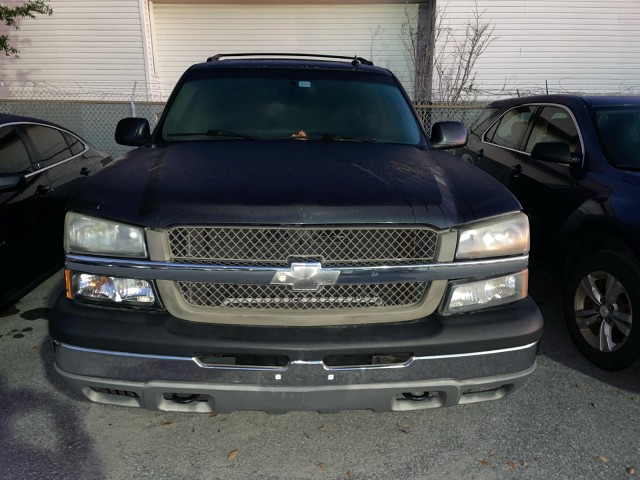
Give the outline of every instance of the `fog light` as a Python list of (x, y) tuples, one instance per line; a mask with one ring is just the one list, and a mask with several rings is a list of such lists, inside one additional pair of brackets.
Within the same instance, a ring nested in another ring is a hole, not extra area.
[(151, 305), (155, 303), (155, 294), (152, 286), (149, 281), (142, 280), (72, 272), (66, 271), (67, 281), (67, 296), (71, 298), (80, 298), (89, 300), (139, 305)]
[(491, 307), (508, 303), (525, 298), (527, 294), (527, 286), (528, 270), (495, 278), (469, 283), (451, 283), (445, 303), (441, 311), (443, 315), (459, 313)]

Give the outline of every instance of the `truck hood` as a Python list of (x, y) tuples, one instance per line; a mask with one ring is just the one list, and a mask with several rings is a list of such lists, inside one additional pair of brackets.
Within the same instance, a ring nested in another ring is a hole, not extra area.
[(151, 228), (162, 228), (178, 224), (309, 224), (418, 223), (443, 228), (520, 209), (518, 202), (501, 184), (478, 169), (447, 153), (413, 146), (332, 141), (257, 141), (213, 140), (200, 142), (181, 142), (158, 147), (143, 147), (125, 155), (91, 178), (70, 205), (70, 209), (92, 215)]

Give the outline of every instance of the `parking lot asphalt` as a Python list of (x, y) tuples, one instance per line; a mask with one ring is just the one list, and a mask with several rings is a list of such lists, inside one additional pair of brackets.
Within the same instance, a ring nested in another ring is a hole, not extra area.
[(214, 479), (506, 479), (515, 478), (548, 479), (593, 478), (616, 479), (640, 478), (640, 364), (618, 373), (603, 371), (585, 361), (573, 346), (564, 327), (560, 303), (560, 287), (553, 279), (533, 273), (530, 290), (546, 317), (537, 370), (523, 388), (498, 401), (431, 410), (384, 414), (362, 411), (322, 414), (301, 411), (276, 416), (258, 412), (239, 412), (227, 415), (158, 412), (89, 403), (73, 395), (61, 382), (52, 368), (52, 351), (47, 334), (47, 319), (52, 304), (63, 288), (61, 272), (53, 276), (0, 316), (0, 479)]

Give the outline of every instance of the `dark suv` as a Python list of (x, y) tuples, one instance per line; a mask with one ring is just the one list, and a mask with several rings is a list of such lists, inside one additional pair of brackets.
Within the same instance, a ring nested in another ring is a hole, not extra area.
[(640, 312), (640, 124), (640, 97), (582, 97), (570, 95), (551, 95), (503, 100), (490, 104), (480, 116), (470, 136), (468, 147), (458, 151), (463, 158), (489, 172), (510, 189), (520, 201), (531, 222), (533, 255), (565, 272), (565, 309), (568, 329), (579, 350), (592, 361), (603, 368), (615, 370), (627, 367), (640, 356), (640, 328), (633, 325), (633, 314)]
[(74, 390), (93, 401), (165, 410), (205, 412), (369, 409), (385, 411), (430, 408), (499, 398), (520, 386), (533, 371), (543, 322), (536, 304), (527, 296), (528, 222), (515, 198), (490, 176), (441, 150), (465, 144), (467, 130), (455, 121), (437, 124), (429, 142), (397, 78), (362, 58), (218, 56), (188, 69), (178, 83), (153, 134), (146, 119), (123, 119), (115, 132), (118, 142), (139, 147), (99, 174), (73, 201), (66, 219), (66, 295), (57, 302), (50, 323), (57, 370)]

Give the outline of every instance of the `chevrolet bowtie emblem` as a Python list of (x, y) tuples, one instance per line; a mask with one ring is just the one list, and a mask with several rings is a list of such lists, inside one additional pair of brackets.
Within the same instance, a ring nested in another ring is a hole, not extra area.
[(340, 271), (331, 270), (323, 270), (320, 263), (292, 263), (291, 268), (284, 270), (277, 270), (270, 284), (287, 285), (291, 286), (294, 291), (318, 291), (321, 286), (330, 285), (334, 285), (340, 275)]

